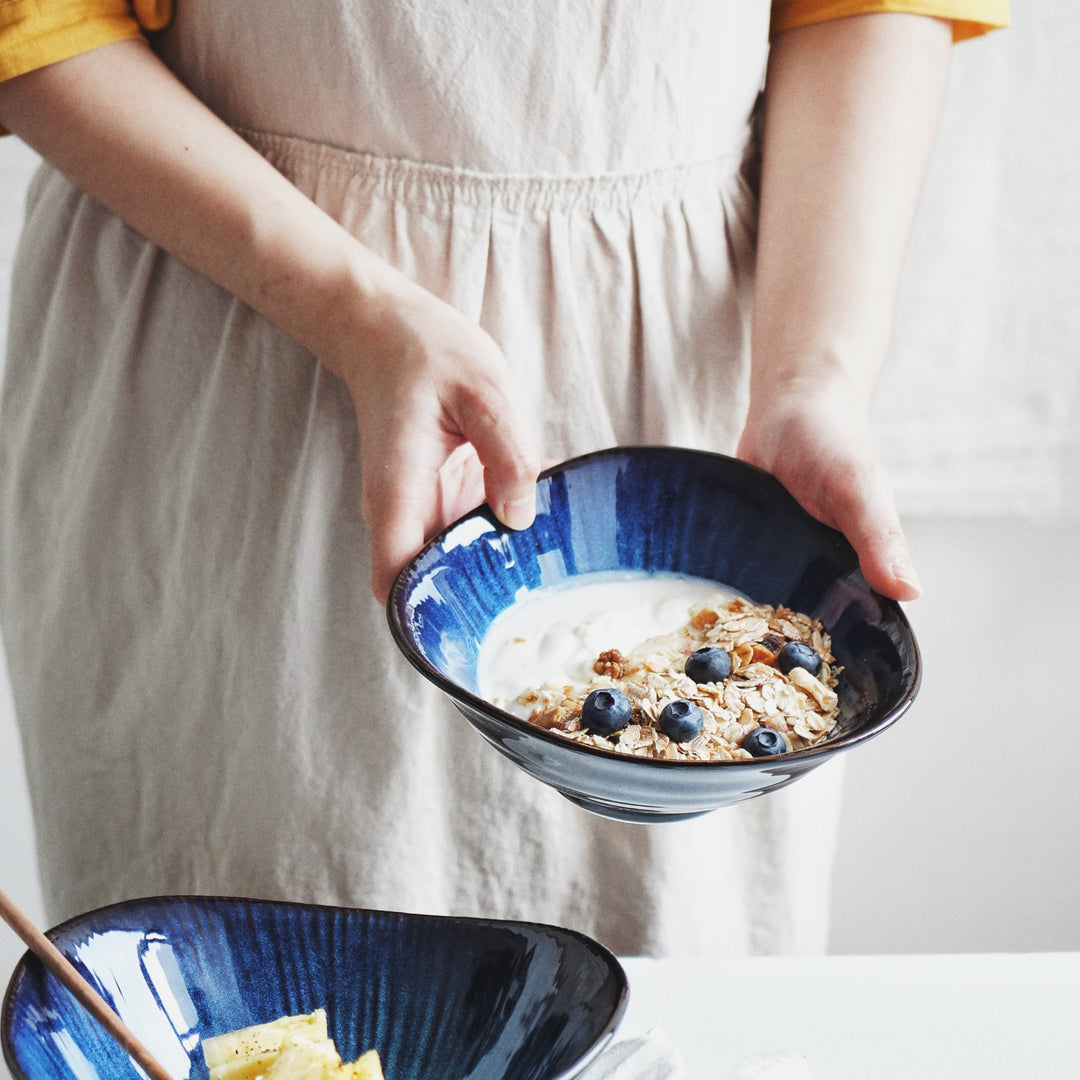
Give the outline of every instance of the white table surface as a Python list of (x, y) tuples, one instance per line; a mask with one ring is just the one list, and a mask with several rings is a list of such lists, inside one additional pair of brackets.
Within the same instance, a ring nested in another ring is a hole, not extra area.
[(1031, 954), (769, 958), (758, 957), (731, 961), (622, 959), (630, 984), (629, 1006), (617, 1039), (658, 1028), (681, 1049), (692, 1080), (712, 1080), (746, 1056), (763, 1052), (797, 1052), (807, 1057), (816, 1080), (1080, 1080), (1080, 953)]

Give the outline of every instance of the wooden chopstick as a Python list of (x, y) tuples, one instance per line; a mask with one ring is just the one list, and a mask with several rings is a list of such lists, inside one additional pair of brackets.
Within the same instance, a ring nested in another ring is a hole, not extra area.
[(4, 891), (0, 888), (0, 915), (38, 957), (46, 967), (99, 1022), (118, 1043), (142, 1068), (152, 1080), (174, 1080), (136, 1037), (115, 1012), (56, 947), (17, 906)]

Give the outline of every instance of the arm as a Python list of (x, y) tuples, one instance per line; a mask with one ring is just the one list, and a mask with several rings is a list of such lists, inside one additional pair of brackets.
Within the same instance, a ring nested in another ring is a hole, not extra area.
[(738, 454), (776, 475), (811, 513), (845, 533), (856, 549), (867, 581), (880, 592), (905, 601), (920, 593), (889, 484), (869, 437), (869, 413), (874, 386), (888, 347), (898, 280), (945, 92), (951, 41), (949, 24), (921, 16), (878, 14), (838, 19), (780, 33), (774, 40), (766, 79), (763, 171), (749, 414)]
[(141, 40), (120, 41), (0, 83), (0, 122), (144, 236), (257, 309), (308, 349), (348, 385), (356, 411), (363, 466), (362, 510), (372, 533), (373, 592), (383, 602), (398, 569), (421, 546), (426, 535), (487, 497), (506, 524), (520, 528), (532, 521), (537, 465), (534, 451), (522, 438), (505, 360), (493, 342), (467, 319), (392, 269), (338, 226), (182, 86)]

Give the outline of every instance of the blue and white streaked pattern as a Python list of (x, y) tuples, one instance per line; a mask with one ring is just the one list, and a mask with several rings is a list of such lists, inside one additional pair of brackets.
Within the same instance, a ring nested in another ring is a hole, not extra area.
[[(350, 1060), (372, 1046), (379, 1051), (387, 1080), (568, 1080), (607, 1043), (625, 1012), (626, 976), (614, 957), (591, 939), (563, 929), (532, 924), (424, 916), (230, 898), (170, 897), (133, 901), (86, 914), (55, 929), (50, 936), (176, 1080), (206, 1080), (200, 1043), (204, 1038), (283, 1016), (326, 1008), (330, 1033), (343, 1057)], [(3, 1053), (16, 1080), (137, 1080), (142, 1071), (29, 953), (19, 964), (9, 986), (2, 1017)]]

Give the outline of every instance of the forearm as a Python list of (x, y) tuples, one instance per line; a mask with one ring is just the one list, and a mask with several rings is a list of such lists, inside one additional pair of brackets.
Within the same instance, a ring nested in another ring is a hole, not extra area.
[(898, 282), (944, 96), (951, 45), (949, 25), (926, 17), (877, 13), (840, 19), (782, 32), (774, 40), (766, 79), (762, 186), (752, 343), (750, 405), (738, 450), (740, 457), (773, 473), (811, 514), (843, 532), (856, 550), (865, 578), (875, 589), (897, 599), (912, 599), (920, 592), (887, 475), (873, 445), (869, 422), (872, 393), (889, 344)]
[(754, 324), (751, 413), (778, 394), (801, 391), (826, 379), (840, 385), (856, 406), (867, 406), (888, 345), (899, 275), (936, 129), (947, 79), (951, 37), (946, 23), (918, 16), (883, 14), (840, 19), (781, 33), (773, 44), (766, 83), (763, 168)]
[(333, 355), (332, 341), (362, 327), (334, 327), (342, 320), (362, 321), (377, 306), (381, 293), (396, 285), (393, 273), (349, 236), (188, 91), (141, 41), (122, 41), (0, 84), (0, 120), (76, 183), (144, 236), (253, 306), (324, 359)]
[(144, 236), (255, 308), (309, 349), (331, 372), (344, 378), (356, 416), (363, 475), (362, 510), (372, 537), (372, 587), (384, 603), (395, 574), (429, 535), (486, 498), (504, 523), (521, 528), (533, 521), (538, 465), (526, 425), (522, 423), (508, 366), (499, 348), (478, 326), (369, 251), (312, 202), (182, 86), (141, 41), (122, 41), (0, 84), (0, 122), (27, 141), (73, 181)]

